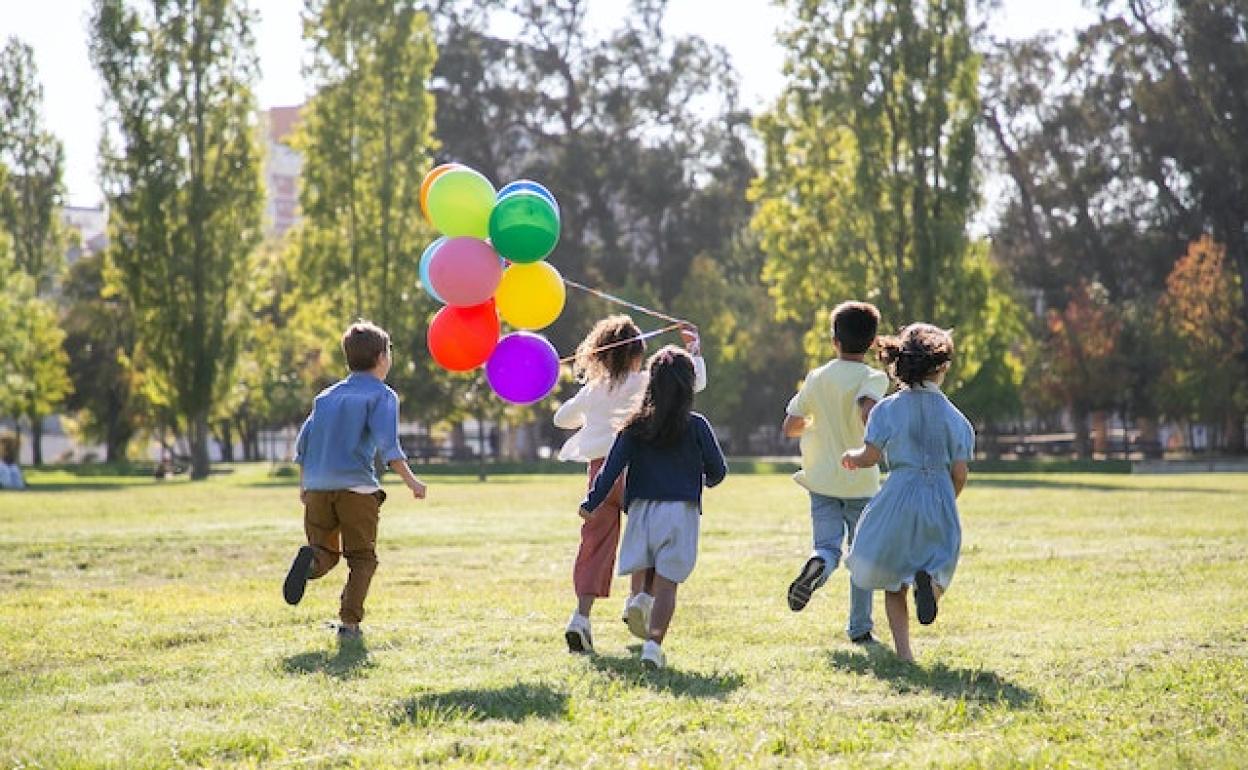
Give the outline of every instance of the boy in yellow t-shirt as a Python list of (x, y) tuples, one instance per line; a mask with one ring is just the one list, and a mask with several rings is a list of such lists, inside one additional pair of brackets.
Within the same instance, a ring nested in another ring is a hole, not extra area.
[[(880, 316), (876, 306), (861, 302), (845, 302), (833, 309), (831, 326), (836, 358), (810, 372), (801, 388), (787, 406), (783, 429), (785, 436), (801, 439), (802, 468), (793, 478), (810, 493), (814, 549), (811, 556), (788, 589), (788, 604), (793, 611), (801, 611), (837, 566), (842, 554), (842, 543), (852, 547), (855, 528), (865, 505), (879, 489), (879, 468), (851, 472), (841, 467), (840, 458), (845, 451), (862, 445), (868, 414), (888, 389), (888, 376), (864, 363), (865, 354), (875, 342)], [(853, 643), (873, 643), (871, 614), (872, 592), (850, 584), (850, 611), (847, 632)]]

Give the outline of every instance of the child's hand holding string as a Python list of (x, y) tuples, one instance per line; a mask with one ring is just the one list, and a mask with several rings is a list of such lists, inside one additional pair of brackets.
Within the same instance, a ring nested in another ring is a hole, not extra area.
[(688, 353), (694, 356), (700, 355), (700, 338), (698, 330), (696, 326), (686, 322), (681, 325), (680, 332), (683, 342)]

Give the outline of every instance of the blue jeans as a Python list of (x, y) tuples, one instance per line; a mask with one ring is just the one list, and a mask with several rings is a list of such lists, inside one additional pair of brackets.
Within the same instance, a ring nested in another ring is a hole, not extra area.
[[(823, 574), (814, 587), (821, 587), (840, 562), (842, 554), (842, 543), (852, 547), (856, 527), (862, 512), (870, 498), (836, 498), (810, 492), (813, 539), (813, 555), (822, 558), (826, 564)], [(846, 630), (849, 638), (856, 638), (873, 630), (872, 614), (872, 591), (854, 586), (851, 580), (850, 585), (850, 612)]]

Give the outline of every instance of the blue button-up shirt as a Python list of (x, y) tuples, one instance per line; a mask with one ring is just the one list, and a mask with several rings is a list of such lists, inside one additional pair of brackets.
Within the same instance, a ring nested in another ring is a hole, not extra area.
[(296, 460), (303, 468), (303, 488), (309, 490), (340, 490), (355, 487), (379, 487), (373, 459), (379, 451), (384, 463), (407, 458), (398, 442), (398, 422), (399, 402), (396, 393), (381, 380), (369, 373), (353, 372), (345, 379), (325, 389), (316, 397), (312, 411), (302, 426), (296, 441)]

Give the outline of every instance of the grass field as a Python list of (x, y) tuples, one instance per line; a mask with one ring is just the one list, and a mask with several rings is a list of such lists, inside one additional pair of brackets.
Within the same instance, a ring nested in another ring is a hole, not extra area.
[[(369, 605), (367, 651), (340, 649), (324, 622), (335, 618), (342, 566), (293, 609), (281, 602), (280, 583), (302, 532), (295, 488), (267, 481), (263, 469), (241, 469), (199, 484), (29, 474), (48, 491), (0, 495), (0, 767), (405, 767), (425, 765), (543, 767), (1242, 767), (1248, 764), (1248, 476), (975, 475), (962, 501), (964, 546), (960, 568), (935, 625), (913, 632), (918, 665), (901, 664), (884, 646), (864, 651), (845, 642), (846, 576), (841, 570), (802, 614), (787, 610), (784, 589), (807, 553), (809, 529), (804, 496), (784, 475), (736, 476), (707, 495), (700, 564), (683, 592), (667, 648), (669, 670), (646, 675), (618, 614), (622, 596), (611, 596), (595, 613), (597, 657), (568, 656), (561, 631), (572, 605), (568, 583), (581, 481), (576, 477), (433, 478), (427, 503), (394, 496), (383, 510), (379, 568)], [(881, 598), (876, 599), (877, 634), (888, 643)]]

